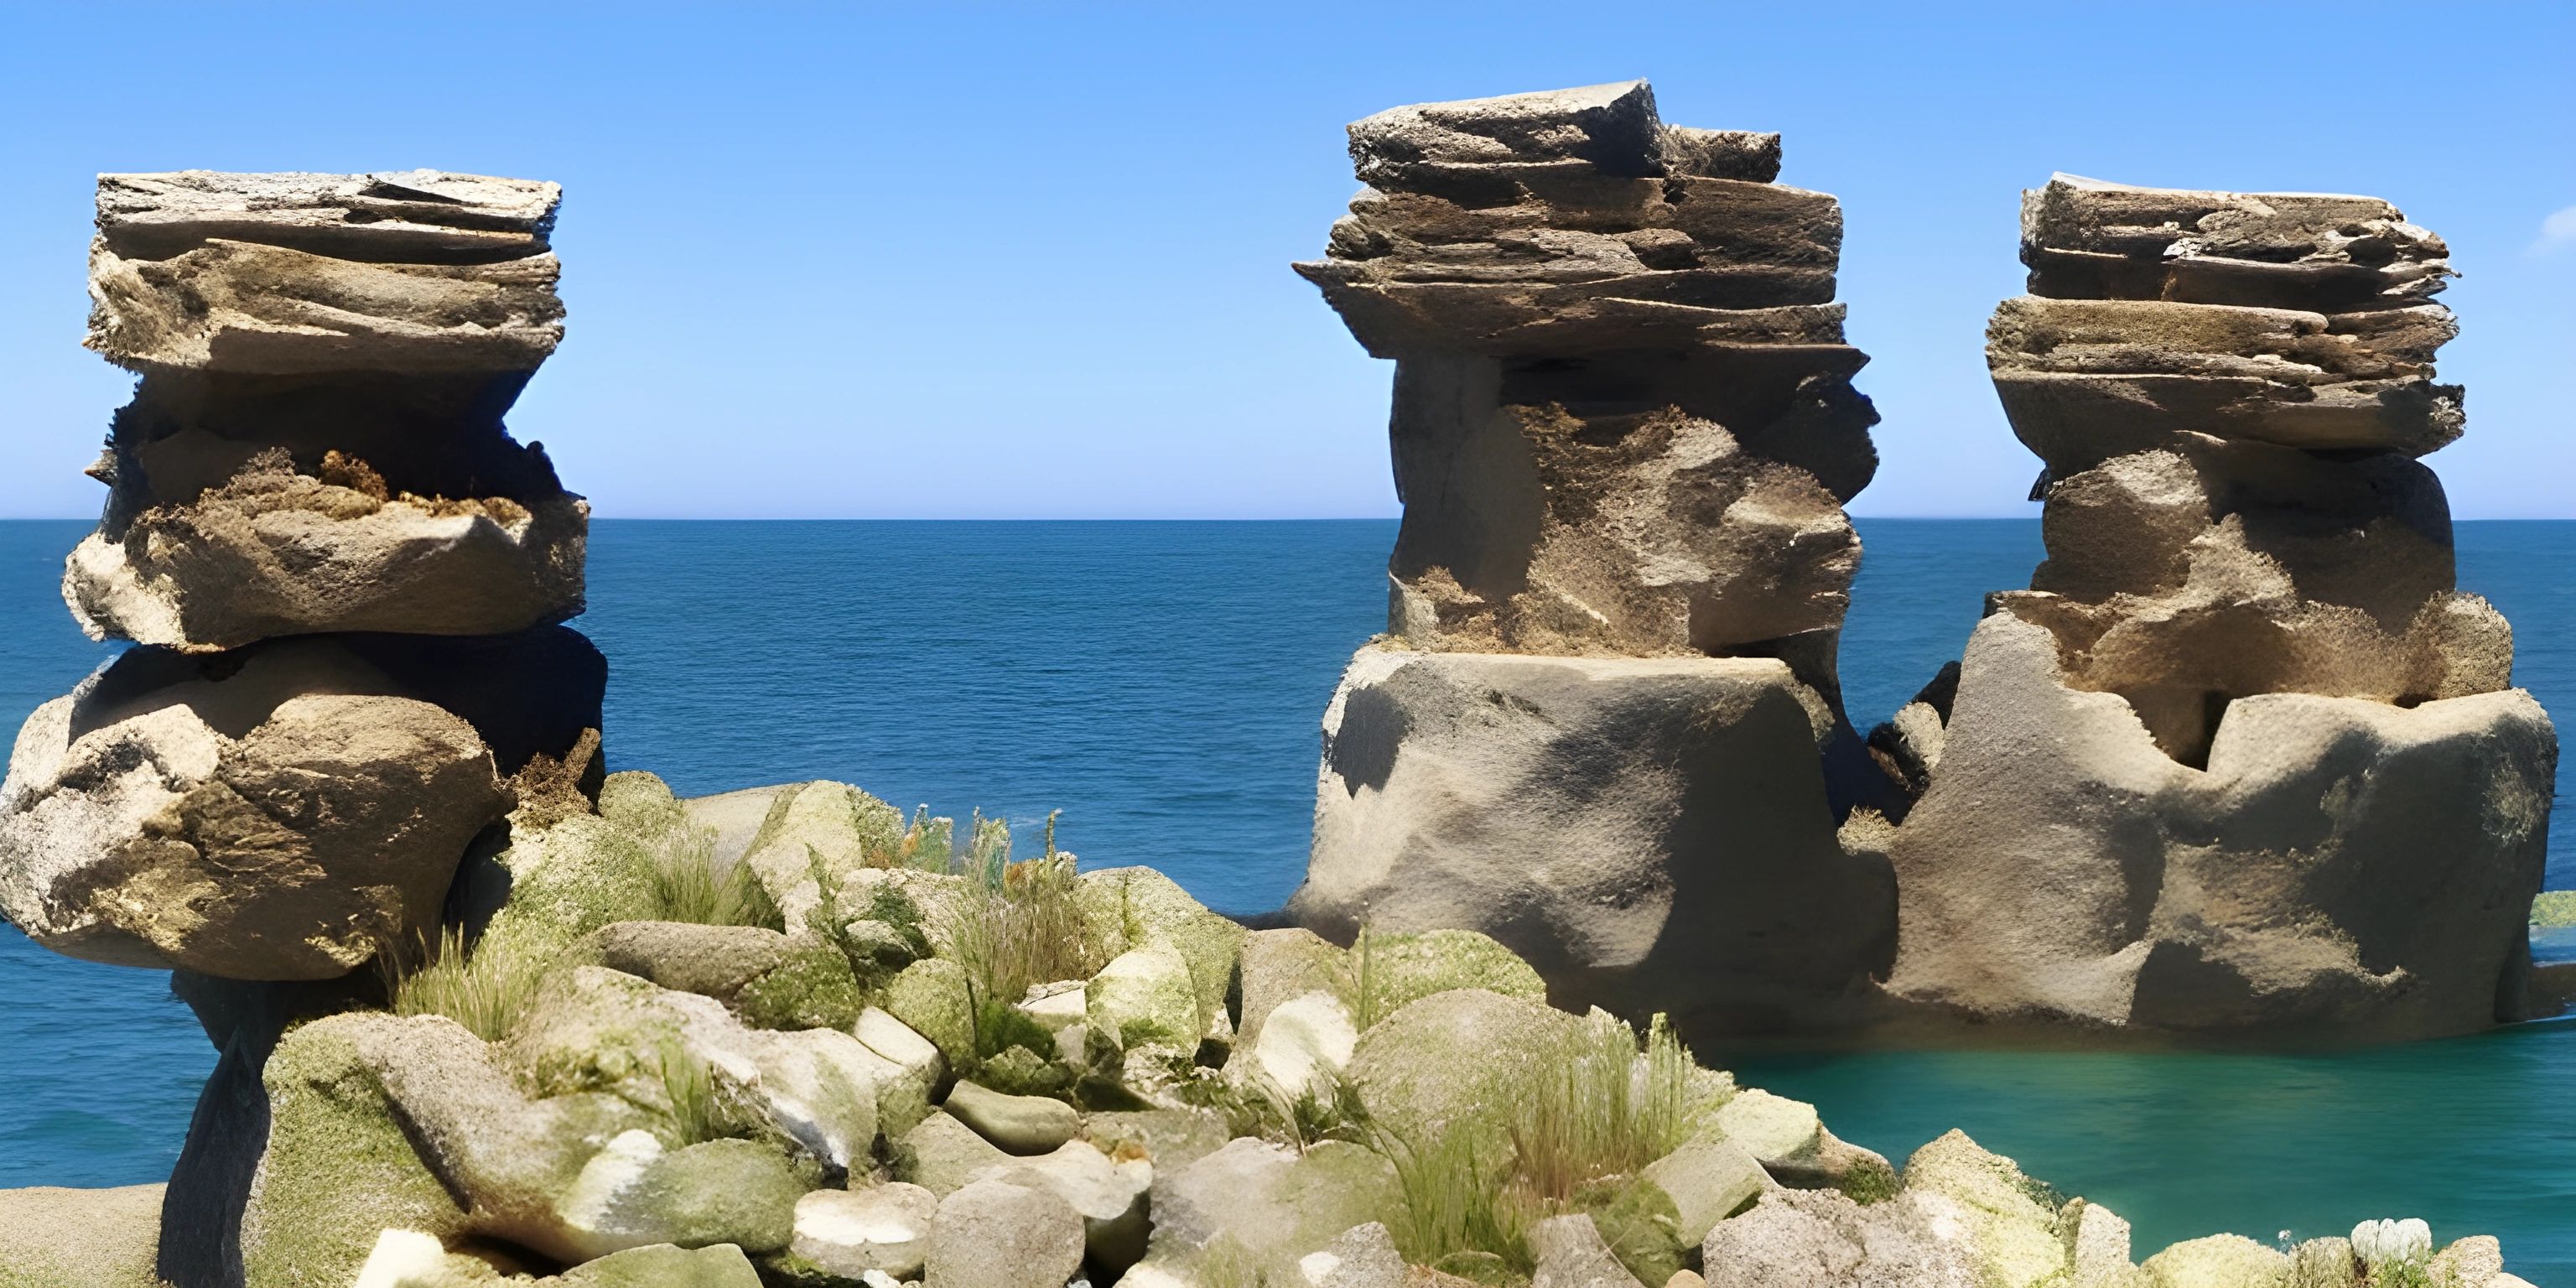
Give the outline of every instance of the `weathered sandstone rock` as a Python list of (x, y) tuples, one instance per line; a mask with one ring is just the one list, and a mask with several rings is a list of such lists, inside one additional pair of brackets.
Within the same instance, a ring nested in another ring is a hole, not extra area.
[(1559, 1003), (1762, 1027), (1827, 1023), (1889, 959), (1893, 892), (1885, 868), (1840, 851), (1816, 747), (1832, 720), (1780, 662), (1761, 659), (1575, 659), (1369, 649), (1356, 658), (1327, 714), (1313, 858), (1289, 915), (1338, 939), (1365, 925), (1395, 931), (1461, 926), (1490, 935), (1534, 964)]
[(467, 720), (413, 696), (350, 649), (323, 641), (204, 663), (142, 649), (120, 656), (70, 695), (41, 707), (20, 732), (0, 808), (0, 904), (13, 922), (56, 951), (122, 965), (173, 966), (240, 979), (321, 979), (343, 974), (432, 927), (468, 842), (509, 807), (490, 751)]
[(2546, 715), (2520, 690), (2443, 699), (2413, 705), (2278, 692), (2236, 698), (2222, 707), (2201, 768), (2166, 755), (2127, 700), (2071, 686), (2059, 666), (2059, 642), (2045, 629), (1999, 612), (1972, 636), (1936, 774), (1888, 848), (1902, 895), (1899, 951), (1889, 987), (1898, 994), (1991, 1020), (2053, 1020), (2193, 1032), (2307, 1029), (2397, 1037), (2472, 1029), (2514, 1012), (2527, 959), (2524, 919), (2541, 871), (2555, 739)]
[(2378, 198), (2322, 194), (2236, 193), (2136, 187), (2059, 174), (2042, 188), (2024, 192), (2022, 218), (2023, 260), (2030, 267), (2032, 294), (2066, 298), (2145, 300), (2350, 312), (2410, 307), (2441, 291), (2451, 276), (2446, 245), (2429, 231), (2408, 223), (2394, 206)]
[(293, 174), (245, 175), (194, 172), (102, 176), (91, 275), (95, 308), (89, 346), (123, 365), (281, 373), (360, 369), (395, 371), (522, 371), (534, 369), (561, 339), (563, 310), (553, 291), (560, 266), (546, 245), (560, 191), (556, 185), (424, 171), (356, 176)]

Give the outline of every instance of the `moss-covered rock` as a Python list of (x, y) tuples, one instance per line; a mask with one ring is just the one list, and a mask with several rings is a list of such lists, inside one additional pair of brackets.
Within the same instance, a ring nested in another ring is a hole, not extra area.
[(1813, 1105), (1752, 1088), (1736, 1091), (1717, 1110), (1713, 1121), (1719, 1133), (1765, 1163), (1815, 1158), (1822, 1139), (1822, 1123)]
[(1237, 1022), (1238, 1048), (1250, 1049), (1270, 1012), (1291, 999), (1320, 991), (1347, 997), (1352, 983), (1345, 952), (1307, 929), (1295, 927), (1249, 932), (1239, 950), (1240, 1007)]
[(414, 1229), (445, 1240), (465, 1233), (468, 1215), (418, 1154), (394, 1115), (378, 1078), (360, 1057), (356, 1037), (367, 1025), (387, 1017), (351, 1015), (320, 1019), (287, 1034), (263, 1068), (272, 1116), (268, 1142), (242, 1214), (240, 1236), (246, 1280), (265, 1288), (347, 1288), (372, 1251), (381, 1230)]
[(2023, 1173), (2013, 1161), (1985, 1150), (1955, 1128), (1920, 1148), (1907, 1162), (1903, 1175), (1904, 1191), (1922, 1201), (1938, 1199), (1964, 1229), (1985, 1271), (1986, 1281), (2000, 1288), (2028, 1288), (2059, 1275), (2067, 1268), (2068, 1248), (2057, 1225), (2058, 1199)]
[(906, 967), (887, 984), (879, 1003), (886, 1012), (935, 1044), (952, 1070), (972, 1069), (976, 1064), (975, 1021), (964, 967), (944, 958), (928, 958)]
[(164, 1186), (155, 1184), (111, 1189), (75, 1189), (51, 1187), (0, 1190), (0, 1283), (15, 1288), (162, 1288), (155, 1267)]
[(660, 776), (644, 771), (621, 771), (605, 776), (595, 809), (600, 816), (624, 828), (648, 836), (690, 825), (685, 808)]
[(934, 1111), (901, 1138), (891, 1152), (895, 1177), (944, 1198), (987, 1170), (1009, 1164), (1014, 1157), (944, 1111)]
[(1201, 1251), (1227, 1240), (1240, 1246), (1253, 1267), (1274, 1283), (1300, 1283), (1298, 1263), (1303, 1257), (1328, 1248), (1339, 1235), (1357, 1225), (1376, 1220), (1399, 1201), (1393, 1164), (1367, 1149), (1331, 1140), (1299, 1152), (1251, 1138), (1240, 1138), (1185, 1166), (1156, 1168), (1150, 1201), (1154, 1227), (1146, 1266), (1171, 1267), (1185, 1276)]
[(2222, 1234), (2178, 1243), (2147, 1259), (2142, 1268), (2155, 1288), (2286, 1288), (2292, 1262), (2290, 1256), (2242, 1235)]
[(852, 785), (824, 780), (782, 787), (771, 799), (769, 811), (742, 855), (793, 927), (806, 925), (822, 898), (815, 871), (846, 881), (853, 874), (891, 861), (907, 828), (901, 811)]
[(849, 961), (835, 945), (819, 936), (807, 933), (791, 936), (779, 964), (749, 980), (732, 998), (735, 1010), (753, 1027), (782, 1030), (821, 1028), (845, 1029), (854, 1025), (865, 1004)]
[(557, 1206), (567, 1230), (590, 1257), (662, 1243), (690, 1249), (729, 1243), (754, 1256), (784, 1250), (792, 1239), (795, 1204), (808, 1187), (777, 1150), (757, 1141), (719, 1138), (668, 1151), (653, 1134), (636, 1130), (616, 1138), (589, 1162)]
[(2543, 891), (2534, 900), (2530, 916), (2530, 924), (2537, 929), (2555, 929), (2576, 928), (2576, 890)]
[(1437, 929), (1410, 933), (1370, 932), (1353, 950), (1354, 987), (1366, 990), (1360, 1006), (1366, 1020), (1382, 1018), (1420, 998), (1455, 989), (1478, 989), (1528, 1001), (1545, 1002), (1546, 987), (1533, 968), (1495, 940), (1471, 929)]
[(1176, 950), (1186, 965), (1202, 1022), (1189, 1039), (1194, 1043), (1208, 1021), (1224, 1009), (1234, 992), (1237, 958), (1247, 932), (1241, 925), (1206, 908), (1169, 878), (1150, 868), (1140, 866), (1094, 870), (1078, 876), (1076, 899), (1089, 938), (1107, 959), (1160, 942)]
[(1123, 1048), (1155, 1043), (1194, 1046), (1207, 1029), (1206, 1016), (1193, 983), (1193, 971), (1185, 954), (1170, 941), (1150, 940), (1117, 956), (1091, 978), (1086, 988), (1086, 1021), (1091, 1031), (1115, 1035)]
[(542, 829), (516, 829), (498, 861), (510, 872), (509, 897), (484, 930), (483, 943), (524, 952), (559, 952), (585, 960), (594, 950), (591, 937), (611, 923), (650, 920), (658, 911), (654, 893), (654, 854), (643, 837), (598, 815), (576, 813)]
[(1427, 1139), (1432, 1132), (1461, 1119), (1490, 1116), (1491, 1106), (1507, 1103), (1540, 1049), (1575, 1032), (1583, 1020), (1537, 1003), (1479, 990), (1454, 990), (1418, 1000), (1390, 1014), (1360, 1036), (1346, 1073), (1374, 1118), (1409, 1138)]

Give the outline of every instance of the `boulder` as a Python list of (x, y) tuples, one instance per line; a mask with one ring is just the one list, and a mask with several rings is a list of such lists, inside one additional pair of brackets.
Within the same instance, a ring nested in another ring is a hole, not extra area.
[(1503, 1103), (1527, 1076), (1538, 1050), (1575, 1032), (1583, 1020), (1540, 1004), (1475, 990), (1460, 990), (1433, 995), (1402, 1008), (1361, 1034), (1346, 1072), (1374, 1119), (1407, 1139), (1426, 1139), (1449, 1123), (1485, 1112), (1491, 1105)]
[(1194, 1045), (1207, 1028), (1207, 1014), (1201, 1010), (1190, 964), (1177, 948), (1156, 942), (1119, 954), (1091, 978), (1086, 989), (1086, 1021), (1090, 1031), (1114, 1036), (1122, 1047), (1153, 1043)]
[(942, 1200), (932, 1225), (924, 1288), (1061, 1288), (1080, 1267), (1084, 1248), (1082, 1223), (1072, 1207), (1050, 1190), (988, 1180), (971, 1183)]
[(1247, 1136), (1184, 1166), (1156, 1168), (1151, 1198), (1154, 1233), (1146, 1268), (1186, 1265), (1193, 1256), (1224, 1239), (1239, 1249), (1250, 1265), (1276, 1282), (1294, 1282), (1302, 1258), (1327, 1249), (1351, 1227), (1377, 1219), (1397, 1198), (1394, 1168), (1383, 1157), (1354, 1145), (1329, 1140), (1299, 1152)]
[(1679, 1220), (1674, 1233), (1684, 1246), (1698, 1246), (1716, 1224), (1752, 1204), (1771, 1185), (1759, 1161), (1743, 1147), (1727, 1139), (1696, 1139), (1644, 1168), (1642, 1175), (1672, 1200)]
[(691, 824), (714, 832), (713, 862), (728, 867), (741, 859), (768, 816), (777, 797), (792, 792), (796, 784), (752, 788), (706, 796), (687, 798), (679, 802)]
[(2227, 702), (2202, 767), (2168, 756), (2121, 697), (2068, 686), (2054, 635), (2009, 613), (1996, 613), (1971, 637), (1937, 775), (1888, 846), (1902, 892), (1900, 954), (1887, 987), (1901, 997), (1991, 1022), (2066, 1022), (2188, 1032), (2311, 1030), (2392, 1039), (2480, 1029), (2520, 1005), (2529, 901), (2540, 881), (2555, 732), (2529, 694), (2513, 691), (2400, 705), (2276, 692)]
[(1374, 1020), (1433, 993), (1462, 989), (1478, 989), (1525, 1000), (1545, 1001), (1548, 986), (1529, 964), (1489, 936), (1472, 930), (1441, 928), (1415, 932), (1379, 931), (1372, 927), (1350, 963), (1353, 992), (1358, 992), (1358, 977), (1364, 973), (1368, 982), (1362, 1002)]
[(908, 1131), (931, 1112), (930, 1105), (945, 1080), (946, 1063), (937, 1046), (883, 1009), (872, 1007), (864, 1008), (851, 1031), (867, 1049), (896, 1065), (902, 1075), (878, 1082), (877, 1097), (881, 1131), (890, 1139)]
[(494, 856), (488, 873), (479, 874), (498, 890), (480, 942), (531, 955), (573, 958), (596, 950), (595, 938), (612, 925), (645, 921), (660, 911), (654, 883), (658, 856), (653, 838), (594, 814), (574, 812), (552, 819), (522, 818), (511, 823), (508, 846)]
[[(1251, 931), (1244, 939), (1240, 952), (1240, 1012), (1237, 1024), (1238, 1046), (1247, 1050), (1257, 1046), (1260, 1029), (1271, 1011), (1284, 1002), (1312, 992), (1342, 992), (1353, 985), (1344, 951), (1301, 926)], [(2570, 906), (2571, 923), (2576, 923), (2576, 906)]]
[(1083, 1218), (1087, 1254), (1091, 1263), (1114, 1275), (1143, 1258), (1149, 1237), (1148, 1198), (1154, 1173), (1153, 1165), (1141, 1157), (1115, 1160), (1090, 1142), (1075, 1140), (1046, 1154), (1018, 1159), (980, 1173), (978, 1179), (992, 1178), (1027, 1187), (1048, 1189), (1063, 1199)]
[(789, 936), (779, 932), (751, 926), (713, 926), (684, 923), (644, 921), (611, 923), (597, 934), (601, 965), (643, 978), (663, 987), (729, 1002), (748, 984), (785, 964), (789, 953)]
[(707, 1140), (669, 1151), (649, 1132), (630, 1130), (591, 1157), (557, 1205), (568, 1242), (582, 1259), (664, 1242), (690, 1248), (729, 1243), (754, 1256), (781, 1251), (792, 1243), (795, 1209), (806, 1188), (777, 1150), (758, 1142), (733, 1139)]
[(0, 1190), (0, 1280), (17, 1288), (163, 1288), (155, 1267), (164, 1185), (156, 1184), (107, 1189), (30, 1188)]
[(1081, 1116), (1067, 1103), (1046, 1097), (1004, 1094), (962, 1079), (953, 1086), (943, 1104), (944, 1111), (1007, 1153), (1025, 1155), (1044, 1154), (1063, 1146), (1081, 1131)]
[(851, 785), (824, 780), (779, 787), (758, 827), (745, 846), (740, 861), (748, 863), (784, 914), (788, 927), (806, 927), (823, 898), (815, 873), (818, 867), (843, 885), (855, 885), (859, 873), (892, 860), (906, 830), (906, 821), (899, 810)]
[(1097, 1111), (1085, 1115), (1086, 1138), (1116, 1157), (1140, 1156), (1157, 1168), (1178, 1168), (1223, 1148), (1232, 1137), (1225, 1118), (1209, 1110), (1194, 1108), (1156, 1108), (1130, 1111)]
[(332, 642), (260, 650), (236, 668), (145, 649), (128, 651), (31, 716), (20, 732), (0, 799), (0, 910), (41, 944), (74, 956), (124, 965), (178, 967), (236, 979), (330, 979), (430, 932), (467, 844), (509, 806), (489, 749), (465, 719), (399, 692), (391, 679)]
[(1316, 992), (1303, 995), (1274, 1009), (1250, 1051), (1252, 1067), (1269, 1086), (1290, 1099), (1309, 1094), (1329, 1103), (1335, 1083), (1352, 1056), (1359, 1035), (1346, 1006), (1332, 993)]
[(504, 495), (450, 499), (394, 490), (366, 462), (336, 454), (320, 470), (301, 470), (283, 447), (250, 458), (232, 477), (190, 499), (154, 506), (84, 539), (67, 560), (62, 589), (77, 621), (92, 638), (118, 638), (200, 652), (232, 648), (273, 637), (324, 632), (372, 631), (435, 635), (498, 635), (559, 621), (582, 612), (588, 503), (559, 491), (528, 504)]
[(1902, 1177), (1907, 1198), (1961, 1229), (1983, 1268), (1986, 1281), (2004, 1288), (2028, 1288), (2057, 1279), (2067, 1271), (2070, 1248), (2061, 1235), (2055, 1205), (2039, 1200), (2043, 1190), (2008, 1159), (1984, 1150), (1956, 1128), (1920, 1148), (1908, 1161)]
[(932, 1043), (950, 1069), (971, 1069), (976, 1062), (975, 1025), (964, 968), (951, 960), (933, 957), (910, 963), (888, 983), (878, 1005), (891, 1017)]
[(766, 1125), (835, 1172), (847, 1173), (870, 1157), (879, 1131), (879, 1089), (917, 1086), (916, 1074), (838, 1029), (774, 1031), (749, 1028), (710, 998), (658, 988), (646, 981), (598, 967), (582, 966), (549, 976), (511, 1040), (512, 1055), (542, 1089), (608, 1087), (636, 1104), (667, 1106), (672, 1063), (695, 1064), (727, 1097), (738, 1096)]
[(2142, 1268), (2154, 1288), (2285, 1288), (2292, 1257), (2241, 1235), (2219, 1234), (2175, 1244), (2147, 1259)]
[(1817, 747), (1834, 722), (1783, 663), (1762, 658), (1615, 659), (1416, 652), (1372, 646), (1356, 656), (1327, 712), (1311, 865), (1288, 915), (1329, 938), (1348, 939), (1358, 931), (1478, 930), (1529, 962), (1560, 1005), (1598, 1004), (1634, 1018), (1665, 1011), (1687, 1032), (1704, 1023), (1771, 1028), (1829, 1024), (1848, 1013), (1893, 952), (1895, 886), (1883, 865), (1840, 849)]
[[(1083, 871), (1077, 878), (1075, 898), (1089, 941), (1096, 945), (1104, 961), (1138, 950), (1165, 947), (1178, 954), (1185, 965), (1200, 1016), (1213, 1017), (1224, 1012), (1234, 991), (1238, 957), (1248, 933), (1239, 923), (1206, 908), (1171, 879), (1150, 867), (1133, 866)], [(1205, 1024), (1186, 1035), (1186, 1041), (1195, 1044)]]
[(856, 1280), (872, 1269), (895, 1279), (919, 1279), (925, 1263), (933, 1219), (940, 1203), (937, 1195), (919, 1186), (898, 1181), (852, 1190), (817, 1190), (806, 1193), (795, 1203), (793, 1236), (786, 1254), (777, 1263), (782, 1273), (791, 1278)]
[(1014, 1157), (944, 1111), (934, 1111), (903, 1136), (893, 1152), (895, 1175), (942, 1198), (990, 1171), (1010, 1164)]
[(1709, 1288), (1837, 1288), (1856, 1283), (1883, 1284), (1905, 1288), (1983, 1288), (1987, 1282), (1964, 1241), (1934, 1214), (1909, 1201), (1862, 1205), (1831, 1191), (1768, 1191), (1754, 1209), (1713, 1226), (1702, 1246), (1702, 1275)]

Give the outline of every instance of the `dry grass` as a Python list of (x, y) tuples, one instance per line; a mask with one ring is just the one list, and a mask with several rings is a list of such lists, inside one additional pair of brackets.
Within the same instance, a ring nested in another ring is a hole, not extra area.
[(468, 950), (461, 927), (443, 927), (435, 949), (423, 942), (409, 955), (388, 954), (378, 958), (392, 1010), (402, 1016), (433, 1014), (448, 1016), (488, 1042), (505, 1038), (532, 1002), (558, 954), (517, 939), (485, 941)]

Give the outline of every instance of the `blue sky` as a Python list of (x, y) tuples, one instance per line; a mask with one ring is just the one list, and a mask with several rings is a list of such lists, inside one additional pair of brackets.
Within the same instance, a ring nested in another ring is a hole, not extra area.
[(2154, 185), (2375, 193), (2448, 238), (2464, 276), (2447, 298), (2465, 324), (2441, 368), (2470, 389), (2468, 438), (2433, 458), (2462, 517), (2576, 517), (2576, 460), (2563, 385), (2576, 350), (2576, 6), (2311, 4), (1990, 6), (1572, 4), (962, 7), (341, 3), (325, 5), (15, 5), (0, 10), (0, 516), (89, 516), (98, 486), (80, 475), (128, 381), (79, 347), (92, 175), (99, 170), (440, 168), (560, 180), (570, 335), (512, 417), (606, 517), (1288, 517), (1392, 515), (1383, 428), (1389, 365), (1367, 359), (1287, 262), (1315, 255), (1351, 188), (1341, 126), (1385, 106), (1649, 76), (1670, 122), (1786, 132), (1785, 182), (1839, 194), (1849, 223), (1841, 286), (1882, 423), (1880, 478), (1852, 508), (1869, 515), (2020, 515), (2035, 464), (2005, 429), (1981, 363), (1983, 319), (2018, 283), (2015, 194), (2057, 170)]

